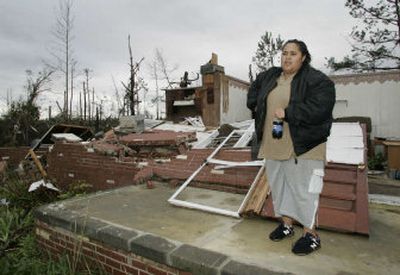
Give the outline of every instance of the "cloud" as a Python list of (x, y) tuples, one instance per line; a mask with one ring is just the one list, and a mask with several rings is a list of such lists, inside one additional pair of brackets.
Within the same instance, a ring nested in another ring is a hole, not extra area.
[[(72, 46), (78, 63), (77, 69), (80, 73), (85, 67), (93, 70), (91, 83), (99, 93), (111, 96), (114, 92), (111, 74), (118, 84), (127, 79), (129, 73), (128, 60), (127, 35), (131, 34), (134, 59), (138, 61), (141, 57), (146, 57), (141, 73), (152, 86), (152, 81), (148, 74), (147, 64), (153, 59), (155, 47), (161, 49), (171, 64), (179, 64), (179, 70), (172, 76), (178, 81), (184, 71), (198, 72), (200, 67), (210, 59), (212, 51), (219, 55), (219, 63), (224, 66), (227, 74), (247, 80), (248, 66), (255, 51), (259, 39), (266, 30), (271, 31), (275, 36), (279, 34), (284, 38), (302, 38), (307, 43), (313, 56), (314, 67), (322, 68), (325, 62), (324, 58), (331, 56), (342, 56), (350, 49), (345, 38), (354, 23), (341, 1), (322, 0), (318, 1), (308, 0), (295, 1), (287, 0), (247, 0), (194, 1), (180, 0), (121, 0), (117, 1), (99, 0), (74, 1), (73, 12), (75, 18), (73, 31), (74, 37)], [(1, 1), (0, 8), (0, 94), (12, 87), (14, 93), (23, 93), (26, 69), (40, 70), (43, 66), (41, 60), (51, 58), (48, 50), (54, 39), (51, 34), (57, 15), (57, 1), (51, 0)], [(82, 74), (76, 78), (77, 91), (81, 88)], [(55, 89), (62, 90), (62, 85)]]

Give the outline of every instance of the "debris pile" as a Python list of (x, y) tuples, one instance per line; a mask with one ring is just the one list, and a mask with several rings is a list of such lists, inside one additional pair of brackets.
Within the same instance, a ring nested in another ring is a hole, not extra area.
[(93, 141), (86, 145), (87, 148), (93, 148), (95, 152), (109, 156), (114, 156), (120, 158), (120, 160), (141, 161), (144, 159), (167, 158), (186, 153), (189, 148), (189, 143), (197, 140), (195, 132), (177, 132), (165, 130), (147, 130), (142, 133), (130, 133), (122, 135), (111, 130), (105, 134), (104, 139)]

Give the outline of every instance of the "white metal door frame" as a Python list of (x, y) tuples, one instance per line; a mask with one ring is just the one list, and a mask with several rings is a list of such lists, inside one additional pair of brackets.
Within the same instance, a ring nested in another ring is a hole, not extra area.
[[(188, 178), (168, 200), (168, 202), (174, 205), (179, 206), (195, 209), (201, 210), (209, 212), (214, 213), (240, 218), (240, 214), (242, 210), (245, 206), (250, 194), (259, 178), (262, 174), (265, 162), (261, 161), (235, 162), (220, 160), (213, 158), (230, 138), (236, 133), (242, 133), (245, 131), (239, 130), (235, 130), (230, 133), (220, 145), (210, 154), (202, 165)], [(186, 201), (177, 199), (177, 197), (190, 183), (195, 177), (208, 163), (219, 164), (221, 165), (214, 168), (219, 169), (230, 168), (238, 166), (260, 166), (260, 168), (246, 195), (237, 211), (228, 210), (224, 209), (193, 202)]]

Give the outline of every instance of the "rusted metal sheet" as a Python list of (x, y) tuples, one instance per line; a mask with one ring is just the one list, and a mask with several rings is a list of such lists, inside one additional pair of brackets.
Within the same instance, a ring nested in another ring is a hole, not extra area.
[[(318, 213), (318, 227), (369, 235), (368, 193), (367, 170), (366, 128), (365, 125), (361, 125), (363, 130), (365, 154), (364, 155), (364, 161), (365, 165), (352, 165), (332, 163), (328, 163), (325, 168), (324, 187), (320, 197), (320, 203)], [(261, 216), (275, 218), (271, 195), (264, 205)]]

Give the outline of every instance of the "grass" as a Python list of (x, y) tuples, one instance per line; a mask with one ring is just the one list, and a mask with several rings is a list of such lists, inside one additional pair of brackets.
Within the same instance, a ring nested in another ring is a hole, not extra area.
[[(12, 171), (8, 171), (0, 184), (0, 199), (6, 199), (7, 204), (0, 204), (0, 274), (27, 274), (31, 275), (40, 274), (105, 274), (100, 268), (93, 270), (84, 262), (78, 243), (72, 255), (63, 255), (56, 259), (43, 251), (37, 246), (34, 230), (34, 225), (33, 210), (38, 206), (62, 199), (86, 193), (92, 187), (84, 182), (78, 182), (72, 185), (70, 189), (60, 194), (44, 189), (39, 189), (33, 192), (28, 192), (29, 183), (17, 174)], [(79, 267), (78, 263), (83, 260), (83, 268)]]

